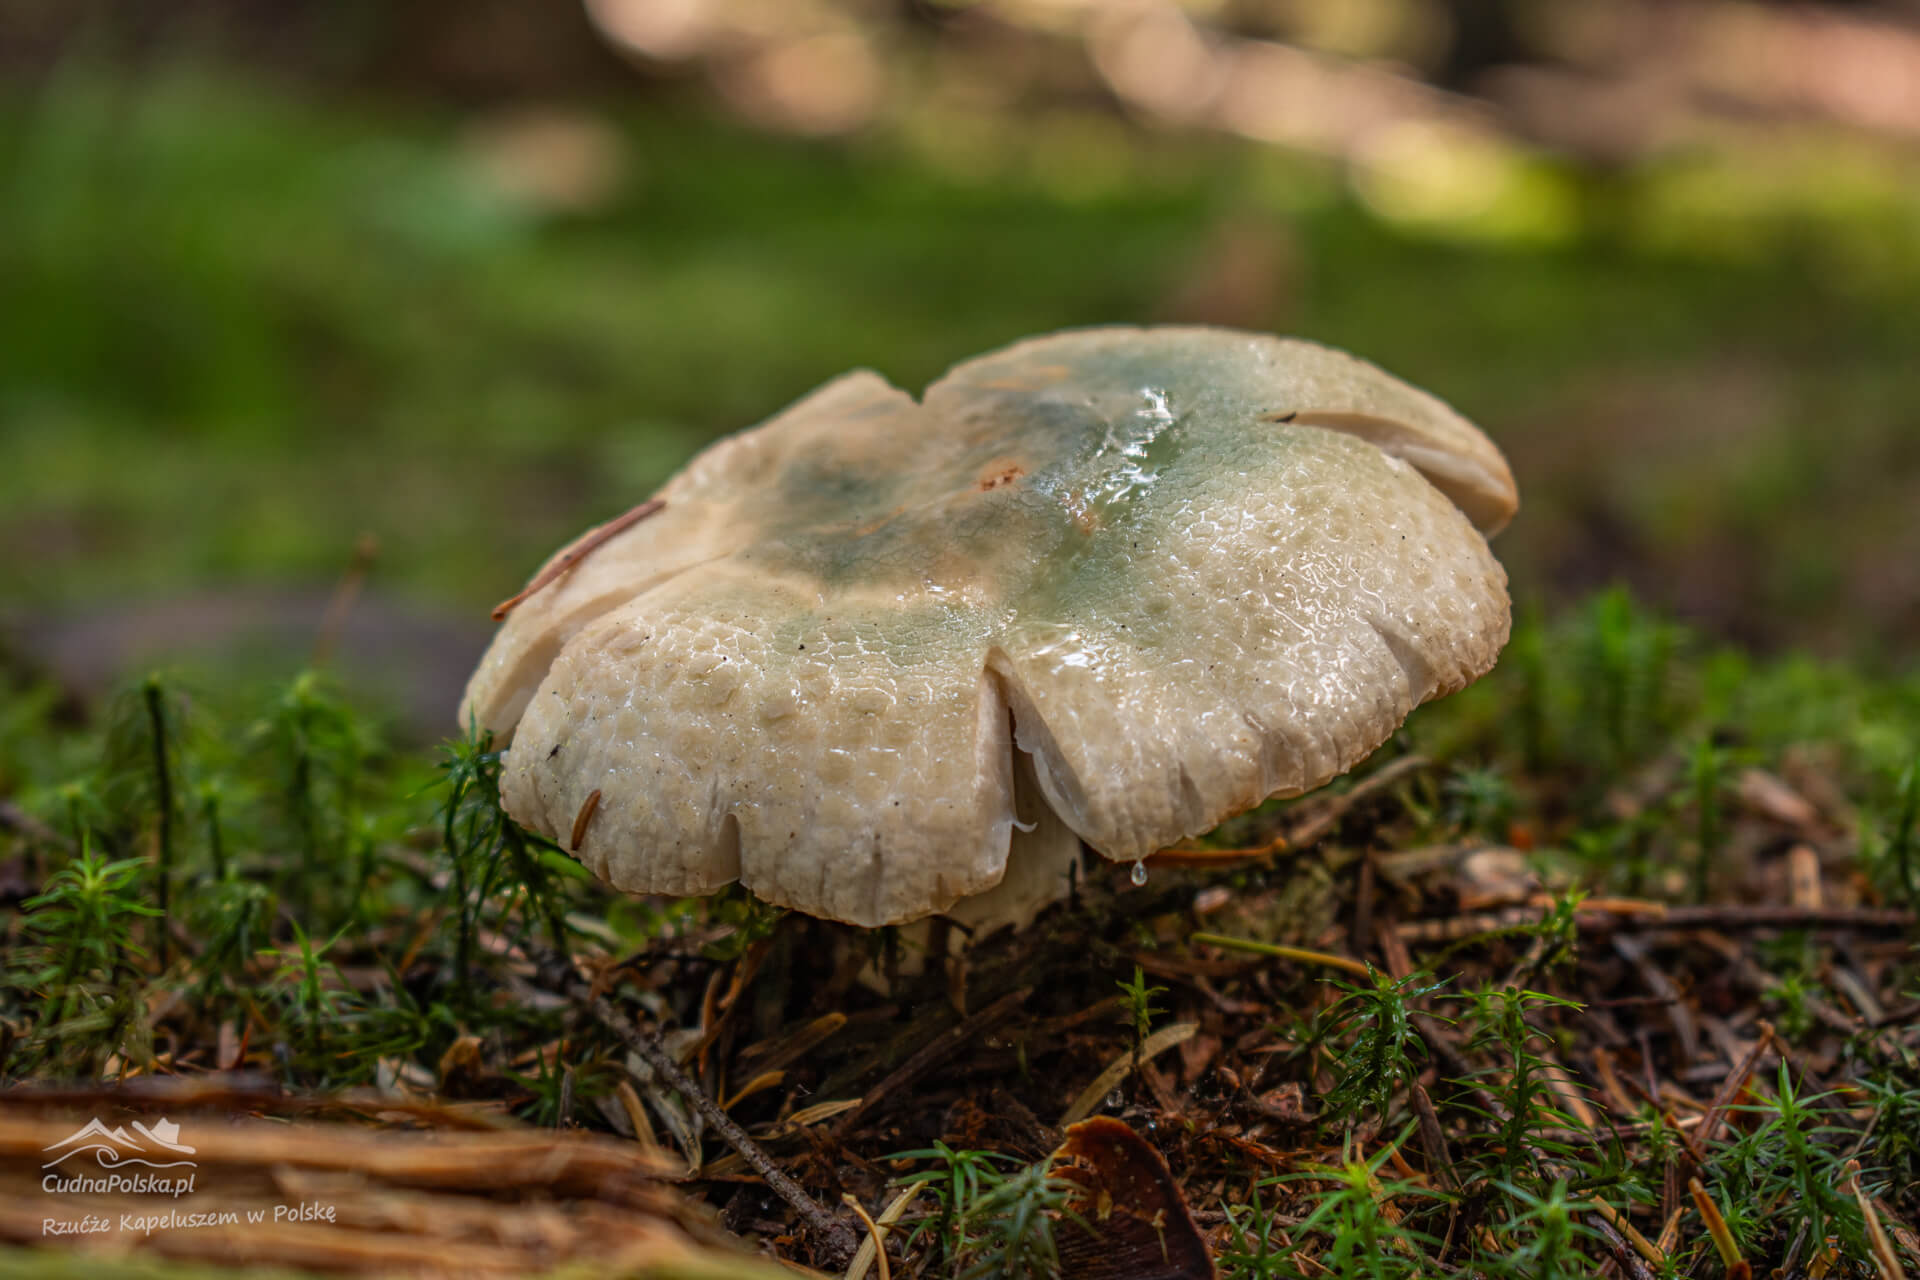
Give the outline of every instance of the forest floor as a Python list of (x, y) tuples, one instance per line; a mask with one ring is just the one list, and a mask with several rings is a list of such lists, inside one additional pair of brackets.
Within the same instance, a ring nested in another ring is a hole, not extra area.
[[(1268, 805), (1149, 863), (1145, 884), (1091, 857), (1079, 892), (1024, 931), (976, 940), (960, 962), (921, 965), (914, 934), (828, 926), (729, 894), (705, 902), (620, 899), (500, 816), (487, 743), (392, 751), (312, 672), (253, 707), (224, 707), (160, 678), (128, 686), (99, 719), (81, 723), (49, 692), (15, 698), (1, 742), (0, 885), (7, 913), (0, 1047), (12, 1087), (0, 1100), (0, 1233), (17, 1245), (308, 1269), (524, 1275), (574, 1262), (660, 1274), (755, 1274), (739, 1247), (839, 1275), (866, 1229), (845, 1198), (885, 1228), (893, 1274), (1275, 1276), (1778, 1274), (1893, 1277), (1920, 1266), (1920, 821), (1920, 681), (1870, 681), (1836, 667), (1718, 653), (1612, 591), (1548, 624), (1524, 623), (1494, 676), (1418, 714), (1360, 773), (1324, 793)], [(51, 1240), (41, 1151), (91, 1117), (116, 1124), (176, 1122), (205, 1179), (177, 1213), (331, 1205), (326, 1220), (261, 1225), (158, 1221), (145, 1195), (59, 1198), (107, 1223), (94, 1238)]]

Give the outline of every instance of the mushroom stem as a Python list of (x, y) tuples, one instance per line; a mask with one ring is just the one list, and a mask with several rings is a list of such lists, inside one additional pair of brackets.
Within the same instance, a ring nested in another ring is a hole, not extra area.
[(557, 579), (605, 542), (665, 507), (664, 500), (650, 499), (592, 531), (535, 577), (522, 591), (495, 606), (490, 615), (494, 621), (501, 621), (519, 604)]
[(821, 1237), (826, 1252), (834, 1256), (834, 1266), (843, 1266), (857, 1248), (857, 1237), (852, 1228), (811, 1197), (799, 1184), (783, 1172), (735, 1121), (679, 1066), (657, 1036), (636, 1025), (575, 971), (569, 957), (550, 951), (534, 950), (542, 982), (581, 1005), (645, 1061), (673, 1089), (681, 1094), (723, 1138)]

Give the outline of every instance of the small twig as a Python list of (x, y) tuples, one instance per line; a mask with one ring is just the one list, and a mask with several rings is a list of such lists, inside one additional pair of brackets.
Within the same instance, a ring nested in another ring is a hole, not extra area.
[[(1724, 958), (1732, 971), (1740, 980), (1756, 991), (1769, 994), (1782, 986), (1782, 980), (1755, 963), (1738, 944), (1712, 930), (1701, 930), (1696, 939)], [(1866, 1026), (1863, 1020), (1843, 1013), (1825, 1000), (1810, 997), (1805, 1000), (1806, 1008), (1819, 1022), (1843, 1036), (1852, 1037)], [(1791, 1061), (1794, 1055), (1777, 1035), (1772, 1039), (1777, 1050)]]
[(1831, 977), (1833, 985), (1868, 1026), (1878, 1027), (1882, 1022), (1885, 1014), (1883, 1006), (1861, 977), (1850, 968), (1837, 966), (1832, 970)]
[[(1756, 929), (1820, 928), (1894, 932), (1905, 931), (1920, 921), (1915, 913), (1899, 909), (1821, 906), (1762, 905), (1674, 906), (1636, 899), (1596, 898), (1581, 902), (1575, 913), (1575, 926), (1583, 932), (1613, 934), (1711, 928)], [(1524, 905), (1479, 914), (1404, 922), (1397, 927), (1402, 938), (1412, 942), (1448, 941), (1486, 933), (1520, 931), (1546, 920), (1553, 908), (1552, 898), (1537, 896)]]
[(1884, 1010), (1878, 1018), (1868, 1020), (1876, 1029), (1888, 1027), (1904, 1028), (1913, 1025), (1916, 1021), (1920, 1021), (1920, 1000), (1914, 1000), (1890, 1010)]
[(782, 1040), (761, 1042), (742, 1050), (739, 1061), (762, 1071), (776, 1071), (788, 1067), (846, 1026), (848, 1019), (844, 1013), (834, 1011), (818, 1016)]
[(494, 621), (501, 621), (518, 605), (566, 573), (582, 559), (607, 541), (665, 507), (664, 500), (651, 499), (591, 531), (539, 573), (520, 592), (495, 606), (490, 615)]
[(1448, 1032), (1443, 1021), (1430, 1013), (1416, 1010), (1410, 1012), (1410, 1021), (1431, 1054), (1454, 1074), (1454, 1081), (1469, 1091), (1483, 1112), (1500, 1124), (1509, 1117), (1507, 1111), (1488, 1089), (1472, 1081), (1483, 1073), (1464, 1053)]
[(1920, 919), (1913, 911), (1890, 908), (1732, 904), (1713, 906), (1672, 906), (1659, 913), (1639, 914), (1606, 921), (1606, 928), (1655, 930), (1697, 928), (1750, 929), (1844, 928), (1857, 930), (1898, 932), (1913, 927)]
[(1774, 1039), (1774, 1028), (1763, 1019), (1758, 1024), (1761, 1037), (1744, 1056), (1735, 1069), (1723, 1082), (1695, 1136), (1702, 1148), (1710, 1146), (1716, 1136), (1728, 1110), (1751, 1079), (1761, 1056)]
[[(1616, 1260), (1633, 1280), (1654, 1280), (1654, 1273), (1623, 1237), (1616, 1225), (1624, 1225), (1624, 1220), (1597, 1212), (1598, 1220), (1593, 1225), (1608, 1245)], [(1606, 1208), (1601, 1202), (1592, 1202), (1597, 1211)], [(1645, 1239), (1636, 1232), (1635, 1237), (1641, 1240)]]
[(1429, 767), (1432, 760), (1422, 755), (1408, 755), (1389, 763), (1360, 781), (1346, 792), (1328, 799), (1323, 806), (1287, 831), (1287, 846), (1296, 849), (1313, 844), (1330, 831), (1360, 802)]
[(1395, 760), (1359, 782), (1346, 792), (1328, 798), (1304, 817), (1262, 845), (1236, 849), (1217, 850), (1176, 847), (1158, 851), (1145, 860), (1147, 866), (1155, 868), (1178, 866), (1216, 867), (1225, 864), (1276, 856), (1282, 852), (1302, 850), (1318, 841), (1334, 828), (1357, 804), (1431, 764), (1426, 757), (1414, 755)]
[(1678, 1116), (1672, 1108), (1668, 1107), (1662, 1111), (1665, 1124), (1692, 1162), (1695, 1169), (1704, 1170), (1708, 1164), (1708, 1158), (1704, 1149), (1695, 1139), (1694, 1135), (1686, 1126), (1682, 1125)]
[(862, 1096), (858, 1105), (840, 1117), (834, 1131), (836, 1138), (843, 1137), (884, 1099), (894, 1092), (914, 1082), (931, 1069), (948, 1058), (961, 1045), (1023, 1004), (1031, 995), (1033, 989), (1024, 987), (1010, 992), (943, 1032)]
[(1612, 940), (1613, 949), (1632, 966), (1644, 985), (1665, 1004), (1668, 1018), (1678, 1041), (1682, 1062), (1689, 1064), (1699, 1059), (1699, 1033), (1691, 1012), (1673, 981), (1651, 961), (1646, 945), (1639, 940), (1616, 934)]
[(1461, 1184), (1453, 1166), (1452, 1156), (1446, 1140), (1444, 1130), (1430, 1097), (1417, 1079), (1410, 1083), (1409, 1097), (1417, 1120), (1417, 1133), (1430, 1168), (1452, 1189), (1459, 1190)]
[(1629, 1220), (1611, 1205), (1601, 1199), (1592, 1199), (1588, 1204), (1626, 1243), (1631, 1244), (1633, 1251), (1655, 1267), (1664, 1269), (1669, 1263), (1666, 1255), (1633, 1226)]
[(829, 1212), (777, 1166), (732, 1118), (679, 1067), (658, 1036), (634, 1024), (605, 997), (594, 992), (590, 983), (574, 971), (570, 962), (554, 952), (538, 953), (541, 982), (575, 1000), (650, 1065), (657, 1075), (699, 1111), (705, 1121), (764, 1179), (768, 1187), (789, 1204), (818, 1234), (837, 1267), (851, 1257), (857, 1247), (853, 1228)]

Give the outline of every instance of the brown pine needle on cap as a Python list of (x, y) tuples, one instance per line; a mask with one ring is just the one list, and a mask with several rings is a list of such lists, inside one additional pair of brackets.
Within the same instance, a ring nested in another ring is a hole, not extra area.
[(493, 621), (502, 621), (519, 604), (560, 577), (586, 556), (610, 539), (662, 509), (666, 504), (660, 499), (651, 499), (591, 531), (573, 548), (562, 555), (538, 574), (523, 590), (494, 607), (490, 615)]
[(582, 844), (588, 827), (600, 804), (602, 793), (598, 788), (591, 792), (583, 803), (574, 820), (570, 835), (569, 850), (575, 852), (579, 850)]

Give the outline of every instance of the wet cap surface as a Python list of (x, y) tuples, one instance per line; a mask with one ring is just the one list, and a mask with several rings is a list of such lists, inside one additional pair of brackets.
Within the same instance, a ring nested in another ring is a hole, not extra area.
[(602, 793), (577, 855), (616, 887), (638, 892), (700, 894), (737, 879), (760, 898), (822, 916), (870, 926), (926, 916), (1001, 881), (1016, 828), (1016, 798), (1051, 812), (1052, 845), (1077, 837), (1112, 859), (1137, 859), (1268, 798), (1316, 787), (1368, 755), (1418, 703), (1466, 684), (1490, 667), (1508, 633), (1505, 577), (1482, 537), (1513, 514), (1513, 482), (1496, 448), (1444, 404), (1349, 356), (1304, 342), (1212, 329), (1105, 329), (1040, 337), (958, 366), (917, 401), (870, 373), (847, 374), (755, 429), (716, 443), (659, 492), (665, 508), (611, 538), (513, 611), (475, 676), (462, 713), (511, 738), (502, 797), (516, 820), (566, 842), (590, 793)]

